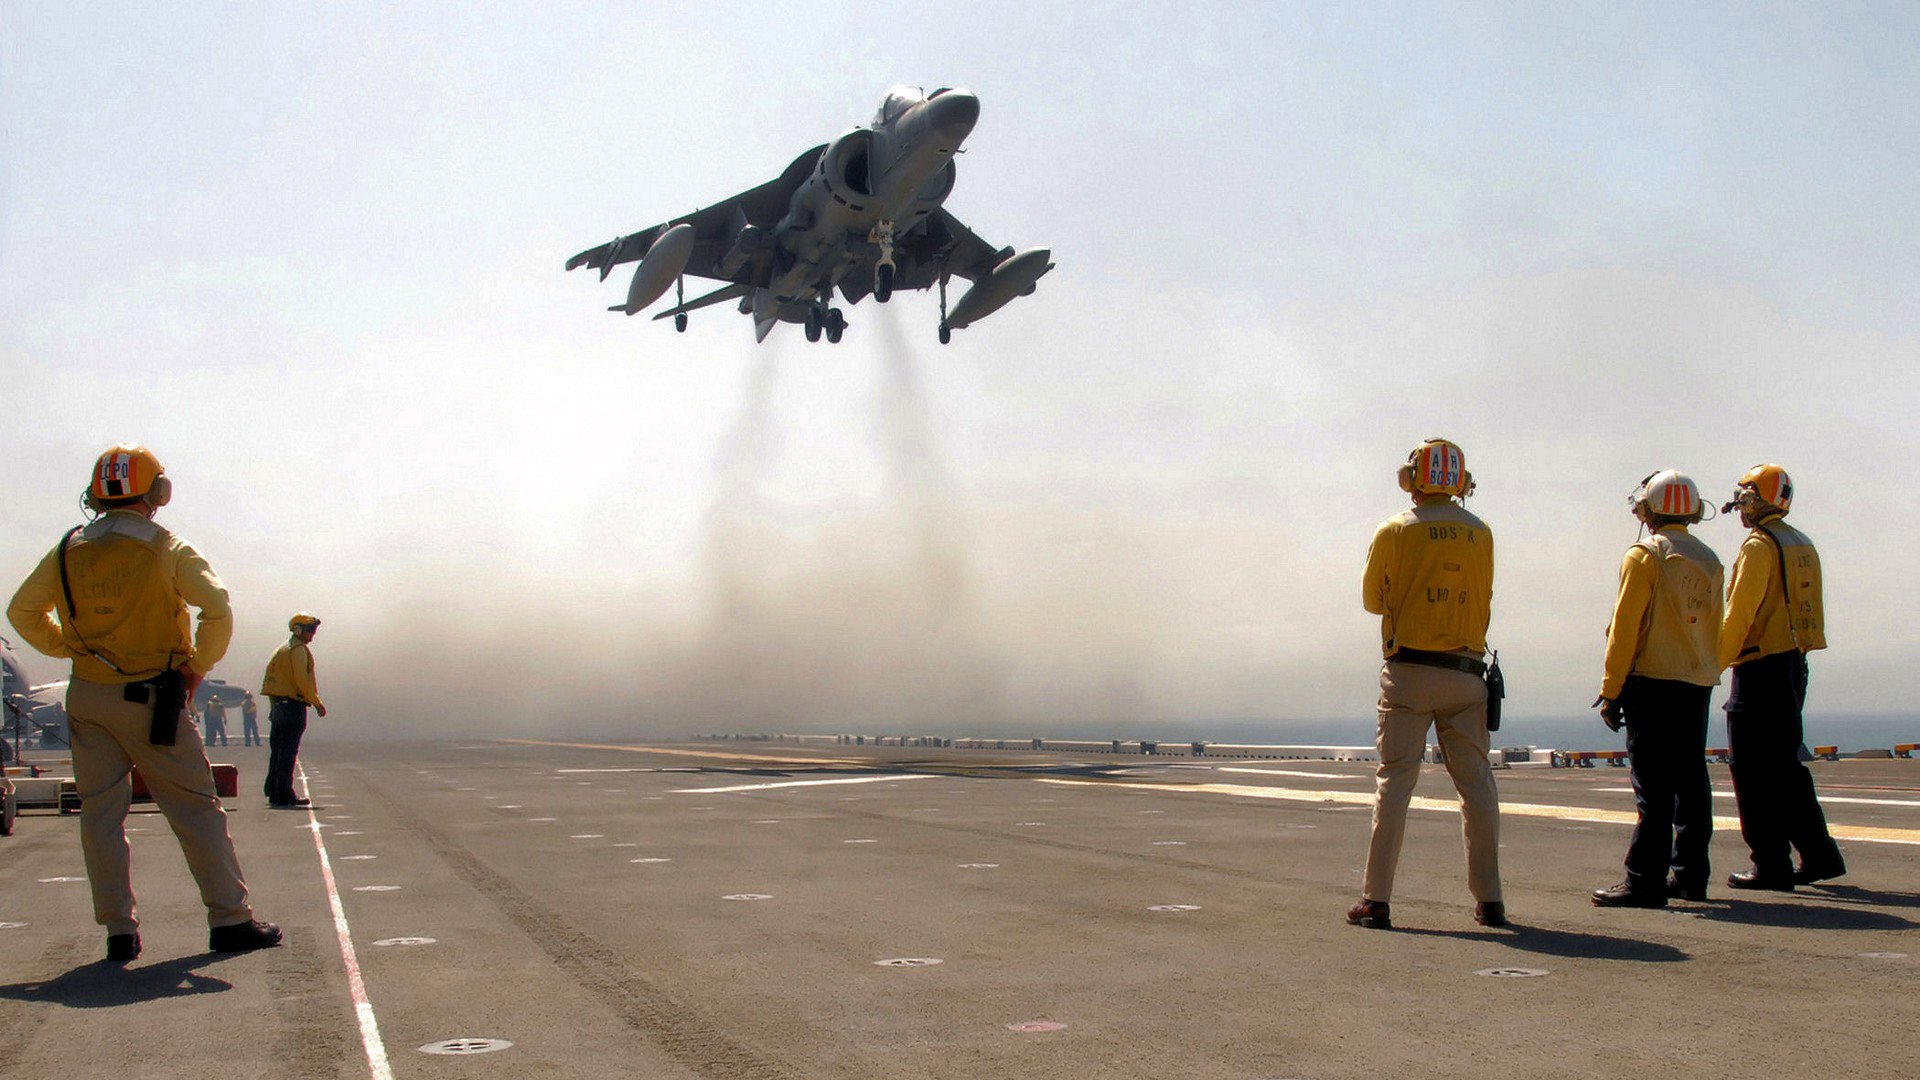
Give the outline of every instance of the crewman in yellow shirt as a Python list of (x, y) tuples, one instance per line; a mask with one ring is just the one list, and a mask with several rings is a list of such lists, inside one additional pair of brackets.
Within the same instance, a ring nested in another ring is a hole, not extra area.
[[(1826, 647), (1820, 561), (1809, 538), (1783, 521), (1791, 506), (1794, 489), (1786, 471), (1776, 464), (1759, 464), (1742, 475), (1727, 510), (1739, 509), (1742, 524), (1751, 530), (1734, 561), (1719, 641), (1718, 662), (1734, 670), (1727, 708), (1731, 767), (1743, 837), (1751, 850), (1752, 868), (1728, 877), (1733, 888), (1790, 891), (1796, 886), (1841, 876), (1847, 871), (1842, 853), (1829, 834), (1810, 773), (1800, 759), (1808, 669), (1806, 653)], [(1793, 865), (1790, 848), (1801, 854), (1798, 870)]]
[(1705, 758), (1710, 697), (1719, 680), (1718, 647), (1724, 574), (1719, 558), (1687, 529), (1706, 513), (1694, 480), (1671, 469), (1648, 475), (1629, 497), (1633, 514), (1652, 533), (1626, 550), (1615, 607), (1608, 627), (1602, 688), (1595, 703), (1611, 730), (1625, 728), (1631, 781), (1639, 817), (1627, 852), (1625, 881), (1590, 894), (1596, 906), (1663, 908), (1671, 897), (1706, 900), (1712, 820), (1712, 794)]
[(1349, 923), (1372, 928), (1390, 928), (1390, 900), (1409, 801), (1417, 781), (1429, 728), (1436, 728), (1446, 767), (1461, 799), (1470, 889), (1476, 901), (1475, 920), (1486, 926), (1507, 926), (1498, 865), (1498, 795), (1490, 767), (1485, 653), (1493, 573), (1493, 538), (1485, 523), (1453, 500), (1463, 500), (1475, 487), (1458, 445), (1434, 438), (1417, 447), (1398, 471), (1398, 485), (1412, 496), (1413, 507), (1385, 521), (1376, 530), (1367, 557), (1362, 593), (1366, 611), (1380, 615), (1384, 662), (1379, 679), (1377, 795), (1361, 899), (1346, 913)]
[[(84, 498), (94, 520), (68, 532), (21, 585), (9, 604), (8, 618), (24, 640), (46, 655), (72, 660), (67, 706), (73, 769), (81, 801), (81, 839), (97, 920), (108, 930), (107, 959), (131, 962), (141, 950), (124, 825), (131, 797), (130, 770), (136, 766), (179, 841), (208, 912), (210, 950), (232, 952), (271, 947), (282, 940), (279, 928), (255, 919), (204, 748), (187, 706), (198, 683), (225, 654), (233, 628), (228, 596), (219, 578), (193, 547), (153, 521), (155, 511), (170, 500), (172, 486), (156, 456), (140, 445), (122, 443), (100, 455)], [(196, 631), (188, 607), (199, 609)]]
[(261, 692), (269, 698), (269, 766), (263, 790), (271, 808), (298, 808), (310, 805), (310, 800), (296, 794), (293, 781), (299, 746), (307, 724), (307, 709), (311, 705), (322, 718), (328, 713), (317, 689), (315, 665), (310, 646), (321, 620), (303, 611), (289, 618), (290, 639), (277, 650), (267, 665)]

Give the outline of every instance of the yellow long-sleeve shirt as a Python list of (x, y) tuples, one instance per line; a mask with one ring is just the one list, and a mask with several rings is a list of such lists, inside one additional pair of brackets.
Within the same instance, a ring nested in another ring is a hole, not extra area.
[(1721, 622), (1723, 567), (1711, 549), (1680, 525), (1668, 525), (1629, 548), (1623, 559), (1615, 608), (1608, 627), (1601, 697), (1618, 698), (1629, 674), (1709, 686), (1719, 682), (1718, 637)]
[(1441, 652), (1465, 649), (1485, 653), (1493, 574), (1493, 537), (1486, 525), (1472, 513), (1444, 497), (1433, 497), (1383, 522), (1376, 530), (1369, 549), (1363, 581), (1363, 602), (1367, 611), (1382, 616), (1381, 632), (1383, 655), (1391, 656), (1399, 647)]
[(261, 691), (265, 696), (291, 698), (325, 709), (317, 688), (314, 660), (309, 646), (295, 636), (278, 649), (268, 663)]
[[(83, 529), (67, 548), (66, 563), (76, 611), (69, 613), (61, 586), (59, 548), (50, 551), (15, 593), (8, 607), (8, 619), (27, 644), (48, 655), (72, 660), (74, 677), (111, 684), (139, 681), (184, 663), (202, 676), (210, 672), (227, 651), (234, 625), (228, 594), (214, 571), (191, 545), (136, 511), (109, 511)], [(189, 613), (189, 606), (198, 610), (197, 629)]]
[[(1821, 569), (1817, 553), (1807, 537), (1775, 516), (1761, 523), (1746, 537), (1734, 562), (1719, 640), (1718, 660), (1723, 669), (1731, 664), (1794, 650), (1806, 652), (1825, 648)], [(1783, 556), (1791, 592), (1791, 603), (1780, 579)]]

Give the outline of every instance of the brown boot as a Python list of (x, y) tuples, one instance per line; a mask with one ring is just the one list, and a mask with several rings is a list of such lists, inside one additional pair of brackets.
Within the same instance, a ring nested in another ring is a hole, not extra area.
[(1391, 929), (1389, 906), (1388, 902), (1376, 901), (1362, 898), (1348, 910), (1346, 918), (1350, 924), (1373, 929)]

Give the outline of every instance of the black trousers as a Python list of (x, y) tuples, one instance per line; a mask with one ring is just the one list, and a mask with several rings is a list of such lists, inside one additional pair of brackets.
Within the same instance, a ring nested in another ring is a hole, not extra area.
[(1709, 876), (1709, 847), (1712, 830), (1712, 796), (1705, 756), (1711, 688), (1678, 681), (1631, 676), (1620, 697), (1626, 713), (1630, 777), (1639, 816), (1625, 860), (1627, 885), (1635, 892), (1664, 893), (1669, 875), (1683, 887), (1705, 887)]
[(1789, 651), (1735, 665), (1727, 704), (1730, 759), (1743, 837), (1750, 849), (1753, 869), (1764, 877), (1786, 877), (1794, 871), (1790, 851), (1799, 850), (1803, 864), (1830, 865), (1841, 860), (1839, 849), (1829, 834), (1810, 772), (1798, 756), (1804, 741), (1802, 710), (1807, 688), (1807, 667), (1804, 653)]
[(270, 803), (289, 803), (297, 799), (293, 780), (299, 745), (307, 724), (307, 704), (291, 699), (272, 699), (269, 712), (269, 761), (263, 792)]

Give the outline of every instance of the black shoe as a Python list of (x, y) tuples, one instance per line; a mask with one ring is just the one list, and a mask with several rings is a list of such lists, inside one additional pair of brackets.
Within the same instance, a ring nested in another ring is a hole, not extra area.
[(1603, 907), (1626, 907), (1655, 909), (1666, 907), (1668, 898), (1664, 891), (1659, 893), (1634, 890), (1626, 881), (1611, 887), (1594, 890), (1590, 895), (1592, 905)]
[(213, 928), (209, 935), (209, 951), (223, 953), (242, 952), (273, 947), (280, 944), (283, 936), (281, 931), (275, 924), (250, 919), (250, 922)]
[(1792, 879), (1795, 884), (1810, 884), (1843, 876), (1847, 872), (1844, 859), (1836, 853), (1831, 861), (1802, 862), (1802, 866), (1793, 873)]
[(1373, 929), (1391, 929), (1389, 906), (1388, 902), (1379, 902), (1362, 898), (1347, 911), (1347, 920), (1350, 924)]
[(140, 955), (142, 948), (140, 937), (137, 933), (109, 935), (107, 942), (106, 961), (123, 963), (132, 961)]
[(1505, 912), (1504, 903), (1499, 901), (1479, 902), (1475, 905), (1474, 919), (1477, 924), (1488, 927), (1505, 927), (1509, 925)]
[(297, 798), (289, 801), (269, 801), (269, 808), (278, 809), (299, 809), (311, 806), (311, 799)]
[(1749, 870), (1730, 874), (1726, 881), (1729, 887), (1741, 890), (1759, 890), (1791, 892), (1796, 888), (1792, 876), (1780, 876), (1764, 875), (1756, 870)]
[(1679, 899), (1697, 902), (1702, 902), (1708, 900), (1706, 883), (1692, 884), (1683, 884), (1676, 878), (1670, 878), (1666, 885), (1666, 894), (1671, 899)]

